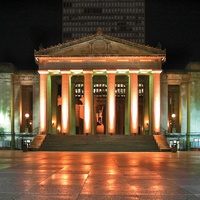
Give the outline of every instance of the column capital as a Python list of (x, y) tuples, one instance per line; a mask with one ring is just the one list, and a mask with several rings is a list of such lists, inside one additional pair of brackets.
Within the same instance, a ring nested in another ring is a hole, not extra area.
[(116, 70), (107, 70), (107, 72), (106, 70), (107, 74), (116, 74)]
[(93, 74), (93, 71), (91, 70), (87, 70), (82, 72), (84, 73), (82, 74)]
[(139, 70), (129, 70), (129, 73), (132, 74), (138, 74), (139, 72)]
[(38, 70), (38, 73), (41, 74), (47, 74), (50, 73), (46, 70)]
[(94, 69), (96, 70), (93, 70), (93, 72), (95, 75), (100, 74), (105, 74), (106, 73), (106, 69), (102, 69), (98, 70)]
[(152, 70), (152, 74), (160, 74), (162, 71), (163, 70)]
[(78, 75), (79, 73), (79, 75), (83, 73), (83, 70), (70, 70), (70, 72), (74, 75)]
[(66, 70), (61, 70), (61, 72), (60, 70), (61, 74), (69, 74), (72, 73), (68, 70), (64, 71)]

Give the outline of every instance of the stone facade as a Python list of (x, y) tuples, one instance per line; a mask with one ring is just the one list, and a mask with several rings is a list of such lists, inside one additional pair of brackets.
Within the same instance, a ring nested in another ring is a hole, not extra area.
[(200, 63), (190, 63), (184, 71), (162, 71), (162, 65), (165, 61), (166, 55), (165, 51), (138, 44), (101, 34), (97, 33), (96, 35), (91, 36), (45, 49), (35, 51), (35, 58), (39, 68), (38, 72), (34, 71), (16, 71), (11, 64), (0, 64), (0, 132), (19, 133), (25, 132), (27, 125), (27, 120), (24, 115), (29, 112), (28, 125), (28, 131), (36, 133), (67, 134), (152, 134), (157, 133), (166, 134), (171, 132), (185, 134), (199, 134), (200, 114), (200, 94), (199, 90), (200, 84)]

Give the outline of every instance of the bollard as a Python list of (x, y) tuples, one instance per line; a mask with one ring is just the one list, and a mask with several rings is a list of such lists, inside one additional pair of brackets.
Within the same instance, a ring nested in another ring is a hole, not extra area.
[(177, 151), (177, 145), (175, 144), (173, 144), (171, 148), (171, 151), (174, 153), (178, 152)]

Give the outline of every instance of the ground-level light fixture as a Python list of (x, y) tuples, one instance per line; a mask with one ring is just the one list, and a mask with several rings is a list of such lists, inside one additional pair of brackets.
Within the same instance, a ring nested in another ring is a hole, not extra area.
[(26, 121), (26, 125), (25, 132), (27, 132), (28, 134), (29, 128), (28, 120), (29, 118), (29, 113), (26, 113), (25, 115)]
[(171, 116), (173, 118), (177, 117), (175, 116), (177, 115), (173, 113)]

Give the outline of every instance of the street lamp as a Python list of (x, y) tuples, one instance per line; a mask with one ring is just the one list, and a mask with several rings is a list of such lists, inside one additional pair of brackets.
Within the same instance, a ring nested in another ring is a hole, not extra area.
[(172, 133), (175, 133), (176, 131), (176, 126), (175, 122), (176, 114), (173, 113), (171, 116), (172, 118)]
[(149, 121), (147, 119), (145, 122), (146, 126), (145, 133), (147, 136), (149, 133)]
[(25, 132), (28, 133), (29, 131), (29, 122), (28, 124), (29, 114), (27, 112), (25, 115), (26, 121), (26, 125)]

